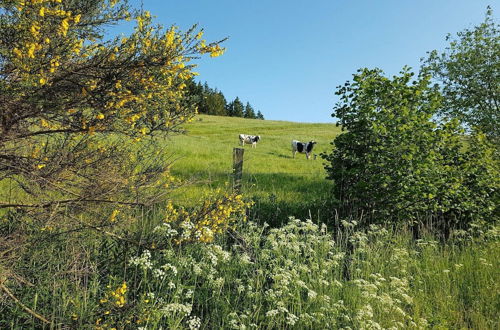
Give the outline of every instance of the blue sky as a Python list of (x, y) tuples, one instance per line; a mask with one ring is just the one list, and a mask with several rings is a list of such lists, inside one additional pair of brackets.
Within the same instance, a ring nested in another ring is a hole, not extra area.
[[(359, 67), (379, 67), (389, 75), (397, 74), (405, 64), (418, 69), (420, 60), (429, 50), (442, 49), (446, 46), (445, 36), (478, 24), (483, 21), (487, 5), (492, 6), (496, 19), (500, 5), (500, 0), (333, 0), (308, 1), (258, 0), (248, 1), (226, 0), (142, 0), (143, 8), (156, 16), (156, 21), (166, 26), (174, 24), (185, 30), (195, 23), (204, 28), (207, 42), (230, 37), (223, 45), (228, 49), (222, 57), (202, 59), (196, 71), (201, 74), (197, 79), (221, 90), (229, 101), (238, 96), (242, 101), (251, 103), (254, 109), (262, 111), (266, 119), (306, 122), (335, 122), (331, 115), (333, 106), (336, 102), (335, 88), (351, 78)], [(131, 0), (132, 4), (140, 4), (140, 0)]]

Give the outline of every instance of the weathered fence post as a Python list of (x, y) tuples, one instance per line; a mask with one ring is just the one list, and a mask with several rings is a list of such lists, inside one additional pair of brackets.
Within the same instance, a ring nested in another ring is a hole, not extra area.
[(243, 168), (243, 159), (244, 149), (242, 148), (233, 148), (233, 191), (238, 194), (242, 193), (241, 192), (241, 183)]

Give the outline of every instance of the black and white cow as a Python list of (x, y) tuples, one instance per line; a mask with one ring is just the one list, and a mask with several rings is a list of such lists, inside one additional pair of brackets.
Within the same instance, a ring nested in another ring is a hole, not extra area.
[(314, 141), (312, 141), (305, 143), (296, 140), (292, 140), (292, 148), (293, 158), (295, 158), (296, 151), (297, 152), (306, 154), (306, 158), (309, 159), (314, 146), (317, 143)]
[(257, 143), (261, 138), (257, 134), (257, 136), (243, 134), (239, 134), (239, 137), (240, 145), (248, 144), (252, 144), (252, 147), (255, 148)]

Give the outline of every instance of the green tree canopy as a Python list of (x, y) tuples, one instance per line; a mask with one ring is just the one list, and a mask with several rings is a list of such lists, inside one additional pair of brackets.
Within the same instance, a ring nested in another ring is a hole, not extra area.
[(443, 107), (441, 114), (458, 118), (463, 121), (471, 128), (478, 128), (498, 143), (500, 143), (500, 132), (499, 128), (500, 114), (500, 26), (493, 16), (492, 10), (488, 8), (484, 22), (477, 26), (459, 32), (456, 36), (448, 35), (449, 44), (445, 51), (441, 53), (435, 50), (430, 52), (422, 67), (423, 71), (430, 73), (440, 84), (444, 98)]
[[(340, 101), (335, 107), (333, 116), (337, 117), (344, 132), (335, 138), (333, 151), (328, 155), (322, 155), (327, 160), (326, 171), (335, 184), (334, 197), (338, 200), (341, 216), (362, 219), (367, 223), (384, 222), (415, 224), (422, 221), (433, 222), (447, 233), (451, 228), (464, 227), (474, 220), (482, 219), (493, 221), (492, 211), (498, 198), (498, 163), (494, 161), (490, 148), (483, 138), (473, 137), (475, 147), (465, 150), (463, 142), (465, 138), (457, 120), (436, 124), (432, 119), (441, 107), (442, 98), (437, 87), (430, 85), (429, 76), (421, 76), (413, 80), (413, 74), (407, 69), (391, 79), (384, 76), (382, 71), (363, 69), (353, 76), (353, 80), (338, 88), (336, 94), (340, 96)], [(478, 162), (483, 164), (481, 173), (476, 168)]]
[(247, 102), (245, 108), (244, 113), (244, 117), (247, 118), (253, 119), (257, 117), (256, 116), (255, 112), (253, 108), (250, 104), (251, 103)]
[(243, 104), (237, 96), (234, 101), (232, 103), (232, 108), (231, 112), (232, 116), (237, 117), (244, 117), (244, 106)]

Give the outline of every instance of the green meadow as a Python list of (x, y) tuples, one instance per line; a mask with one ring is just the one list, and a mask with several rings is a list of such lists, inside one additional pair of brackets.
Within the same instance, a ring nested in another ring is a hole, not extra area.
[[(173, 161), (171, 169), (174, 175), (190, 182), (174, 192), (172, 198), (178, 204), (185, 206), (193, 206), (217, 189), (230, 189), (232, 184), (232, 149), (239, 146), (238, 134), (261, 135), (261, 140), (254, 149), (251, 145), (245, 145), (242, 186), (243, 195), (253, 199), (256, 204), (254, 218), (269, 221), (270, 216), (277, 217), (274, 221), (282, 221), (289, 216), (321, 218), (326, 212), (323, 202), (331, 187), (331, 182), (325, 180), (325, 172), (320, 154), (331, 151), (331, 143), (340, 130), (335, 124), (319, 123), (298, 123), (283, 121), (276, 121), (200, 115), (191, 123), (185, 126), (186, 133), (169, 137), (165, 143)], [(318, 157), (307, 160), (305, 154), (298, 154), (292, 159), (291, 142), (294, 139), (304, 142), (312, 140), (317, 142), (313, 151)]]

